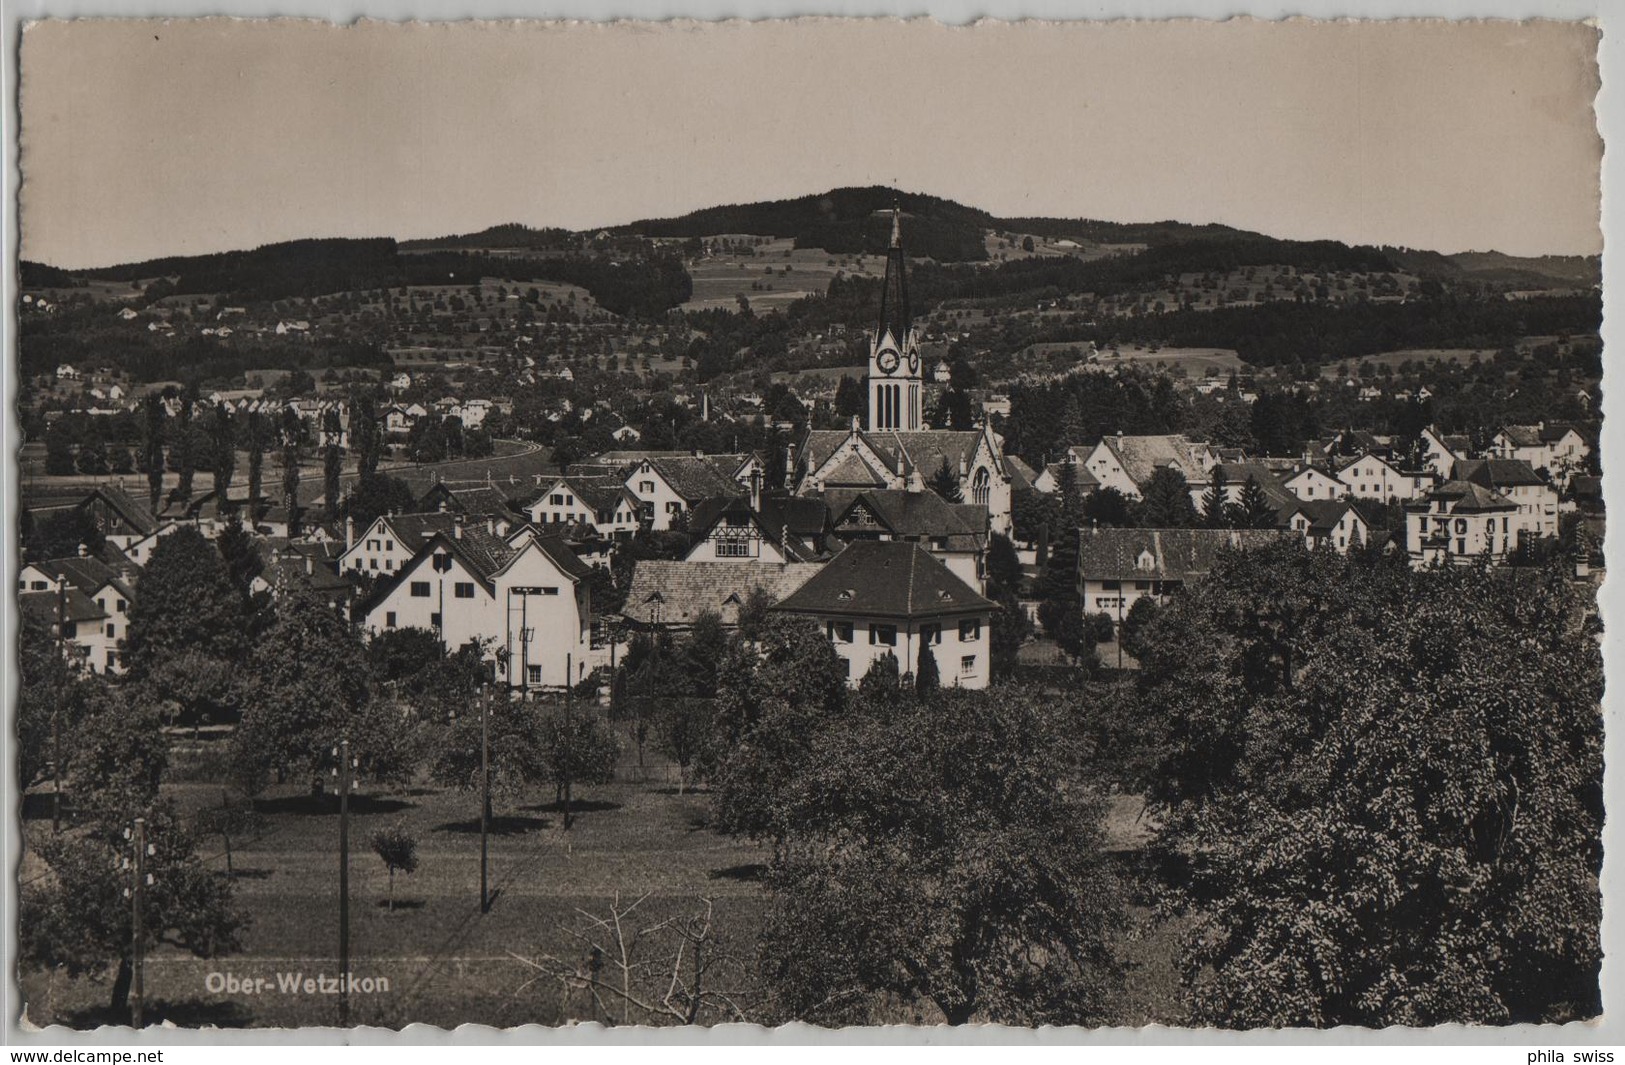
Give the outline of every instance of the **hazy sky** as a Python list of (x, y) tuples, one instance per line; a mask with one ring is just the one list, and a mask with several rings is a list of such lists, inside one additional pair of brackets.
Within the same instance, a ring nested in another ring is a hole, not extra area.
[(1595, 30), (1566, 23), (1030, 23), (948, 27), (925, 21), (684, 24), (512, 24), (329, 27), (315, 22), (127, 21), (38, 23), (23, 36), (21, 84), (22, 257), (74, 268), (314, 236), (435, 236), (509, 222), (582, 228), (871, 182), (940, 195), (1000, 214), (1226, 223), (1288, 237), (1530, 254), (1598, 252), (1600, 143), (1591, 108), (1598, 85)]

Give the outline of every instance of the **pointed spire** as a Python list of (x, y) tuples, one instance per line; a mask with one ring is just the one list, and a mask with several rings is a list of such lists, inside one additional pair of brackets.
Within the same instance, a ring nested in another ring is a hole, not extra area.
[(900, 207), (894, 201), (892, 234), (891, 238), (890, 247), (900, 249), (901, 247), (901, 216)]
[(889, 331), (899, 349), (906, 345), (911, 322), (906, 279), (906, 262), (901, 241), (901, 209), (894, 206), (891, 246), (888, 252), (882, 290), (881, 313), (874, 340), (877, 346)]

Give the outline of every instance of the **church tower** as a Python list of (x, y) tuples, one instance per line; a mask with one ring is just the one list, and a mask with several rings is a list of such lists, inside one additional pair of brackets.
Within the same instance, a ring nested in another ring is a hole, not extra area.
[(906, 281), (906, 262), (902, 246), (900, 209), (894, 208), (891, 242), (886, 263), (879, 322), (872, 340), (868, 369), (868, 390), (869, 398), (867, 428), (871, 431), (917, 431), (925, 428), (923, 413), (924, 390), (918, 339), (911, 320)]

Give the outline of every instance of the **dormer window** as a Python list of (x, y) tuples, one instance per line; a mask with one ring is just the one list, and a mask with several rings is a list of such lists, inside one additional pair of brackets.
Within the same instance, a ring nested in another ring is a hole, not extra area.
[(1155, 559), (1152, 553), (1148, 549), (1144, 549), (1137, 558), (1136, 563), (1136, 568), (1143, 571), (1149, 571), (1155, 568)]
[(855, 590), (851, 589), (843, 589), (838, 593), (837, 598), (839, 602), (851, 602), (855, 597)]

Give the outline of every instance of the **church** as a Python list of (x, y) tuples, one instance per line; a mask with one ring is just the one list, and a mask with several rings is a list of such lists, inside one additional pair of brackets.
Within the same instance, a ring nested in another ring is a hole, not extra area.
[(1011, 530), (1011, 480), (1004, 456), (1002, 439), (984, 421), (980, 429), (961, 431), (928, 429), (924, 415), (925, 379), (918, 334), (911, 319), (900, 212), (894, 209), (891, 242), (887, 257), (878, 324), (871, 339), (866, 380), (868, 398), (866, 428), (855, 423), (849, 430), (809, 430), (794, 454), (795, 491), (799, 496), (833, 490), (887, 489), (921, 491), (944, 464), (958, 479), (962, 501), (987, 507), (990, 531), (1008, 535)]

